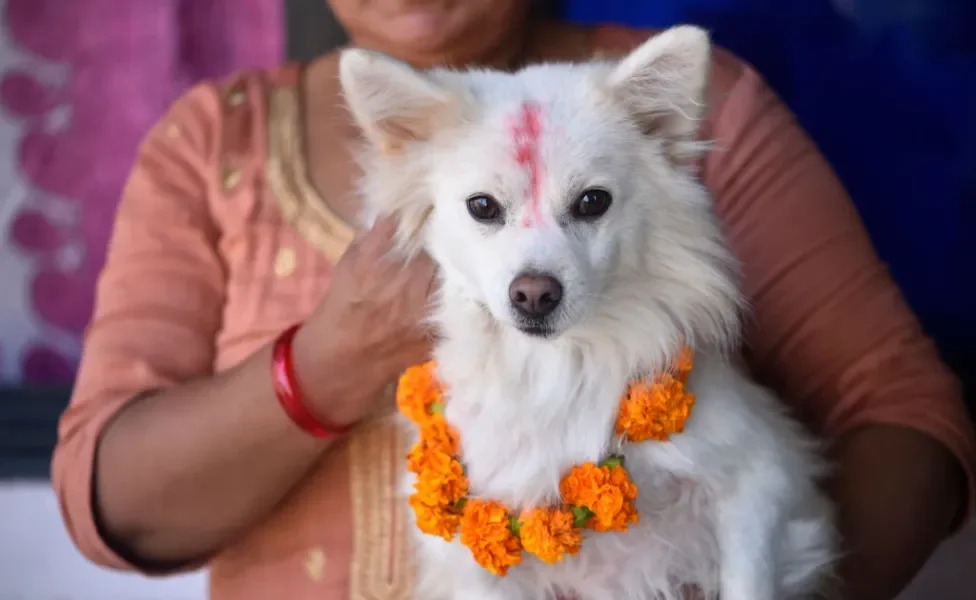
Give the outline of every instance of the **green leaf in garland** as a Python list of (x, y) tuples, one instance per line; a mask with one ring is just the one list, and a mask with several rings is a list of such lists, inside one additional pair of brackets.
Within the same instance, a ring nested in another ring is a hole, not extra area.
[(607, 467), (611, 469), (623, 466), (624, 462), (624, 457), (620, 455), (611, 456), (599, 463), (599, 467)]
[(515, 537), (520, 537), (520, 531), (522, 524), (518, 521), (516, 517), (510, 515), (509, 520), (509, 526), (511, 531)]
[(466, 498), (462, 498), (455, 503), (454, 507), (458, 512), (462, 512), (468, 501), (468, 498), (464, 497)]
[(588, 521), (596, 514), (584, 506), (574, 506), (569, 507), (574, 519), (573, 524), (574, 528), (581, 528), (585, 527)]
[(442, 402), (435, 402), (430, 405), (431, 414), (443, 415), (445, 407)]

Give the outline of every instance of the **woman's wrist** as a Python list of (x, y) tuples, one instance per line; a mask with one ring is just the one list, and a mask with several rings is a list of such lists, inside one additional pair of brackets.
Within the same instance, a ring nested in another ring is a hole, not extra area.
[(363, 382), (370, 379), (362, 376), (365, 359), (353, 341), (347, 343), (339, 336), (322, 335), (314, 325), (304, 324), (296, 330), (292, 343), (292, 360), (296, 385), (300, 388), (309, 411), (320, 420), (340, 428), (350, 427), (360, 420), (368, 410), (368, 404), (365, 399), (368, 395)]
[(315, 414), (311, 408), (309, 398), (303, 386), (298, 382), (293, 357), (293, 342), (300, 325), (294, 325), (280, 334), (272, 346), (272, 359), (271, 363), (273, 387), (280, 405), (293, 424), (311, 436), (322, 439), (328, 439), (342, 436), (350, 430), (351, 424), (340, 425), (324, 419)]

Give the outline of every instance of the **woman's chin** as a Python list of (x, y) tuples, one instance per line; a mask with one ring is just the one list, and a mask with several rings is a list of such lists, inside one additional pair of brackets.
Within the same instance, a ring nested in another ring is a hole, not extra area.
[(463, 23), (463, 15), (457, 15), (450, 11), (421, 8), (407, 11), (392, 18), (387, 24), (386, 36), (391, 46), (421, 52), (433, 52), (450, 49), (451, 43), (457, 36), (457, 31)]

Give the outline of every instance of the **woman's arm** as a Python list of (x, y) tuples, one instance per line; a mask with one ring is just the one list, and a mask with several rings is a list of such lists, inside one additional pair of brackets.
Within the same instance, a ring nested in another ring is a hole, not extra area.
[[(264, 348), (232, 370), (214, 376), (215, 342), (223, 313), (225, 272), (217, 251), (218, 227), (211, 217), (208, 195), (219, 186), (215, 142), (220, 126), (220, 98), (212, 86), (201, 86), (180, 101), (146, 139), (120, 205), (107, 262), (99, 282), (95, 314), (85, 341), (82, 363), (72, 402), (62, 419), (53, 464), (54, 482), (67, 526), (80, 549), (93, 561), (113, 567), (163, 571), (199, 564), (269, 512), (324, 453), (329, 444), (307, 435), (288, 420), (271, 388), (271, 350)], [(391, 260), (376, 266), (392, 236), (389, 231), (376, 231), (357, 239), (333, 272), (329, 295), (296, 336), (293, 350), (299, 384), (318, 415), (335, 423), (352, 423), (368, 411), (397, 370), (425, 358), (423, 340), (405, 331), (419, 321), (433, 273), (429, 264), (408, 268)]]
[(715, 195), (732, 247), (744, 264), (744, 288), (753, 308), (746, 351), (757, 374), (785, 397), (800, 417), (833, 442), (832, 451), (839, 464), (839, 476), (834, 488), (841, 512), (841, 524), (850, 555), (843, 569), (853, 599), (892, 599), (973, 503), (974, 432), (961, 400), (959, 387), (906, 305), (886, 269), (875, 254), (856, 211), (834, 174), (793, 118), (751, 69), (719, 52), (716, 63), (715, 115), (711, 119), (716, 148), (705, 164), (705, 179)]
[(270, 382), (270, 354), (265, 350), (224, 376), (212, 377), (215, 338), (221, 325), (225, 274), (216, 250), (218, 232), (209, 212), (208, 195), (216, 186), (216, 174), (211, 172), (221, 109), (217, 92), (210, 86), (200, 86), (178, 102), (144, 142), (120, 204), (104, 270), (98, 284), (96, 310), (86, 336), (82, 362), (71, 404), (62, 419), (53, 464), (54, 483), (68, 527), (81, 550), (95, 562), (121, 568), (130, 566), (118, 553), (150, 570), (201, 560), (279, 500), (326, 447), (294, 428), (276, 405)]

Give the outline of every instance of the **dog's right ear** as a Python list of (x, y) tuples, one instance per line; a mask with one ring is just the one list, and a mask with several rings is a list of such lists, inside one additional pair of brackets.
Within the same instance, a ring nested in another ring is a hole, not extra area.
[(384, 152), (398, 151), (406, 142), (427, 140), (437, 130), (460, 118), (462, 100), (461, 95), (404, 63), (377, 52), (359, 49), (350, 49), (342, 52), (339, 61), (340, 82), (348, 106), (355, 120), (370, 142)]

